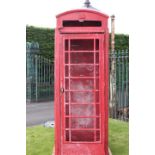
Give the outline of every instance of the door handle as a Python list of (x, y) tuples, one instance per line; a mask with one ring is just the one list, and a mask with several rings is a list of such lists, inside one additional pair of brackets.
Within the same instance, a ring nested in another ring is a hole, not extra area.
[(63, 95), (64, 91), (64, 88), (62, 87), (61, 86), (60, 91)]

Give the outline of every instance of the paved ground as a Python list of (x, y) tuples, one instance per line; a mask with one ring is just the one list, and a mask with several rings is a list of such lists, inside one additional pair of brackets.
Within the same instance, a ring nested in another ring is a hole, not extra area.
[(46, 121), (50, 121), (54, 120), (54, 112), (53, 103), (52, 101), (50, 102), (34, 103), (28, 103), (26, 106), (26, 125), (27, 127), (41, 124), (45, 123)]

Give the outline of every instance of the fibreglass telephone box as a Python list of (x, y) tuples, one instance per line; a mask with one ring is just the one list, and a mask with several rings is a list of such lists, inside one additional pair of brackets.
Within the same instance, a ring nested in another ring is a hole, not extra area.
[(108, 155), (108, 41), (108, 16), (102, 13), (89, 9), (79, 9), (77, 10), (68, 11), (61, 14), (57, 15), (57, 26), (55, 32), (55, 104), (55, 155)]

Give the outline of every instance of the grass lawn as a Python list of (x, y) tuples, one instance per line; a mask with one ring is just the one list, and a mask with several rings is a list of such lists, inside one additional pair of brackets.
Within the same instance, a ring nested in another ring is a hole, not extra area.
[(128, 138), (129, 134), (128, 130), (129, 128), (129, 123), (117, 120), (109, 119), (109, 146), (111, 150), (113, 155), (128, 155), (129, 153), (129, 136)]
[(52, 128), (46, 128), (42, 126), (36, 126), (34, 127), (30, 127), (26, 129), (26, 155), (51, 155), (52, 150), (54, 143), (54, 129)]
[[(27, 128), (26, 133), (26, 155), (51, 155), (53, 146), (54, 144), (54, 129), (52, 128), (46, 128), (42, 126), (34, 126), (36, 127), (31, 127)], [(109, 122), (109, 145), (111, 149), (113, 155), (128, 155), (129, 148), (128, 145), (129, 144), (128, 139), (128, 127), (129, 127), (128, 123), (116, 120), (110, 119)]]

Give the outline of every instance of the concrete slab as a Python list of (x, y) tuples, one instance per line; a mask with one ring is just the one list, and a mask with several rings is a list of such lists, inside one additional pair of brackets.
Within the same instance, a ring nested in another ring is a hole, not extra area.
[[(108, 154), (111, 155), (112, 155), (112, 153), (109, 147), (108, 150)], [(53, 147), (53, 150), (52, 155), (55, 155), (55, 147)]]
[(108, 150), (109, 155), (112, 155), (112, 153), (109, 147)]

